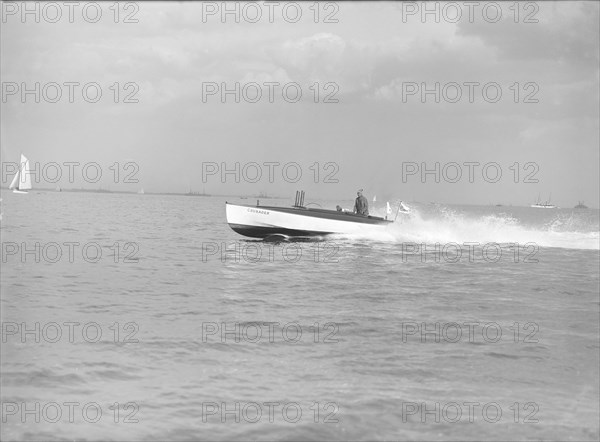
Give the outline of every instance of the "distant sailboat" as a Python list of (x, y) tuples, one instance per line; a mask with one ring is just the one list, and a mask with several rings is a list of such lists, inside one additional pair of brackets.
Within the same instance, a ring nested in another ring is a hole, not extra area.
[(377, 202), (376, 201), (376, 195), (374, 195), (373, 199), (373, 203)]
[(551, 197), (546, 201), (545, 202), (541, 202), (540, 195), (538, 195), (538, 198), (535, 204), (533, 204), (529, 207), (536, 208), (551, 209), (558, 208), (554, 205), (550, 204), (550, 201)]
[(13, 189), (14, 193), (24, 194), (29, 193), (26, 191), (32, 189), (31, 178), (31, 173), (30, 169), (29, 160), (21, 153), (21, 159), (20, 163), (19, 168), (8, 189)]
[(145, 194), (145, 192), (143, 188), (141, 188), (138, 192), (138, 194)]

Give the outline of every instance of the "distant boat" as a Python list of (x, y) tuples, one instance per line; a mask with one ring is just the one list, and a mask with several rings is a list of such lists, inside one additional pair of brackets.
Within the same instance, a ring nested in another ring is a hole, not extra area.
[(31, 177), (31, 173), (30, 168), (29, 161), (22, 153), (19, 168), (8, 189), (13, 189), (14, 193), (24, 194), (28, 193), (27, 190), (32, 190)]
[(62, 192), (62, 190), (60, 186), (57, 186), (56, 191), (58, 192)]
[(533, 208), (552, 209), (554, 209), (558, 207), (547, 202), (539, 202), (541, 203), (536, 203), (531, 205), (530, 207)]
[(138, 192), (138, 194), (145, 194), (145, 192), (143, 188), (141, 188)]
[(540, 196), (539, 194), (536, 203), (532, 204), (530, 207), (535, 208), (550, 209), (554, 209), (558, 207), (556, 206), (551, 204), (550, 201), (551, 198), (544, 202), (541, 201)]
[(203, 197), (207, 196), (211, 196), (211, 195), (206, 193), (204, 187), (202, 193), (193, 191), (192, 190), (190, 186), (190, 191), (184, 195), (189, 196), (203, 196)]
[(579, 201), (577, 205), (573, 208), (576, 209), (588, 209), (588, 208), (584, 203), (583, 201)]

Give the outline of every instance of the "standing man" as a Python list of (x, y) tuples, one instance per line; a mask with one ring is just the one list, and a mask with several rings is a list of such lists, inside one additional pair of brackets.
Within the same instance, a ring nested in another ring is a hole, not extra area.
[(363, 189), (361, 189), (357, 191), (357, 198), (356, 198), (354, 207), (353, 212), (358, 214), (360, 215), (367, 216), (369, 215), (368, 208), (368, 202), (366, 198), (362, 195)]

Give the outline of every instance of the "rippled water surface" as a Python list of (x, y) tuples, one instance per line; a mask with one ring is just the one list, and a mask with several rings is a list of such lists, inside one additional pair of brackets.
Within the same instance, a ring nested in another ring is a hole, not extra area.
[[(17, 195), (3, 191), (1, 299), (3, 328), (2, 361), (3, 440), (188, 440), (192, 439), (469, 440), (598, 440), (599, 300), (598, 211), (549, 210), (509, 207), (447, 206), (412, 203), (413, 215), (396, 223), (389, 231), (366, 237), (335, 237), (323, 242), (268, 243), (243, 239), (226, 226), (224, 198), (177, 196), (41, 192)], [(270, 200), (269, 204), (289, 205), (290, 201)], [(319, 202), (329, 208), (337, 202)]]

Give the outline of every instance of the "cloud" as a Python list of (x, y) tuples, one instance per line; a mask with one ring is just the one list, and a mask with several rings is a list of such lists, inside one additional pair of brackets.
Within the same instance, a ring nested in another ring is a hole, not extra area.
[(518, 61), (522, 63), (538, 63), (545, 60), (572, 64), (579, 69), (588, 69), (598, 66), (598, 51), (600, 38), (597, 26), (600, 20), (598, 4), (583, 2), (548, 2), (535, 4), (541, 9), (535, 16), (536, 23), (526, 23), (522, 15), (518, 23), (515, 23), (513, 18), (507, 17), (492, 25), (482, 20), (474, 23), (462, 22), (458, 24), (458, 35), (476, 37), (489, 47), (498, 51), (498, 58), (504, 61)]
[[(532, 161), (551, 151), (552, 163), (584, 161), (598, 153), (598, 3), (572, 2), (539, 3), (538, 23), (512, 23), (510, 15), (500, 22), (421, 23), (418, 17), (407, 24), (401, 19), (402, 4), (380, 2), (368, 4), (347, 2), (339, 3), (338, 24), (314, 23), (307, 3), (303, 22), (221, 23), (218, 16), (204, 23), (201, 3), (139, 3), (138, 24), (127, 24), (110, 22), (47, 25), (7, 23), (2, 33), (2, 81), (33, 82), (96, 81), (102, 83), (108, 100), (97, 104), (23, 104), (14, 99), (2, 105), (2, 141), (6, 152), (24, 145), (33, 157), (50, 159), (66, 155), (117, 156), (122, 154), (143, 159), (148, 170), (163, 170), (166, 177), (184, 167), (194, 177), (193, 165), (202, 161), (263, 160), (338, 161), (345, 176), (359, 184), (361, 173), (378, 175), (381, 170), (407, 160), (479, 160)], [(475, 104), (430, 103), (424, 106), (418, 99), (402, 103), (402, 82), (463, 83), (468, 81), (501, 83), (504, 93), (502, 102), (490, 105), (479, 97)], [(202, 83), (298, 82), (303, 86), (303, 100), (297, 103), (203, 103)], [(140, 104), (113, 104), (108, 87), (114, 83), (137, 82)], [(334, 81), (339, 87), (339, 104), (314, 104), (309, 85)], [(514, 103), (510, 86), (519, 82), (521, 99), (527, 91), (523, 84), (534, 81), (539, 87), (537, 104)], [(589, 162), (588, 188), (597, 188), (597, 163)], [(578, 159), (568, 153), (569, 139), (577, 145)], [(563, 178), (560, 173), (547, 168), (548, 180)], [(596, 190), (580, 197), (591, 200), (597, 197)], [(576, 172), (565, 179), (578, 180)]]

